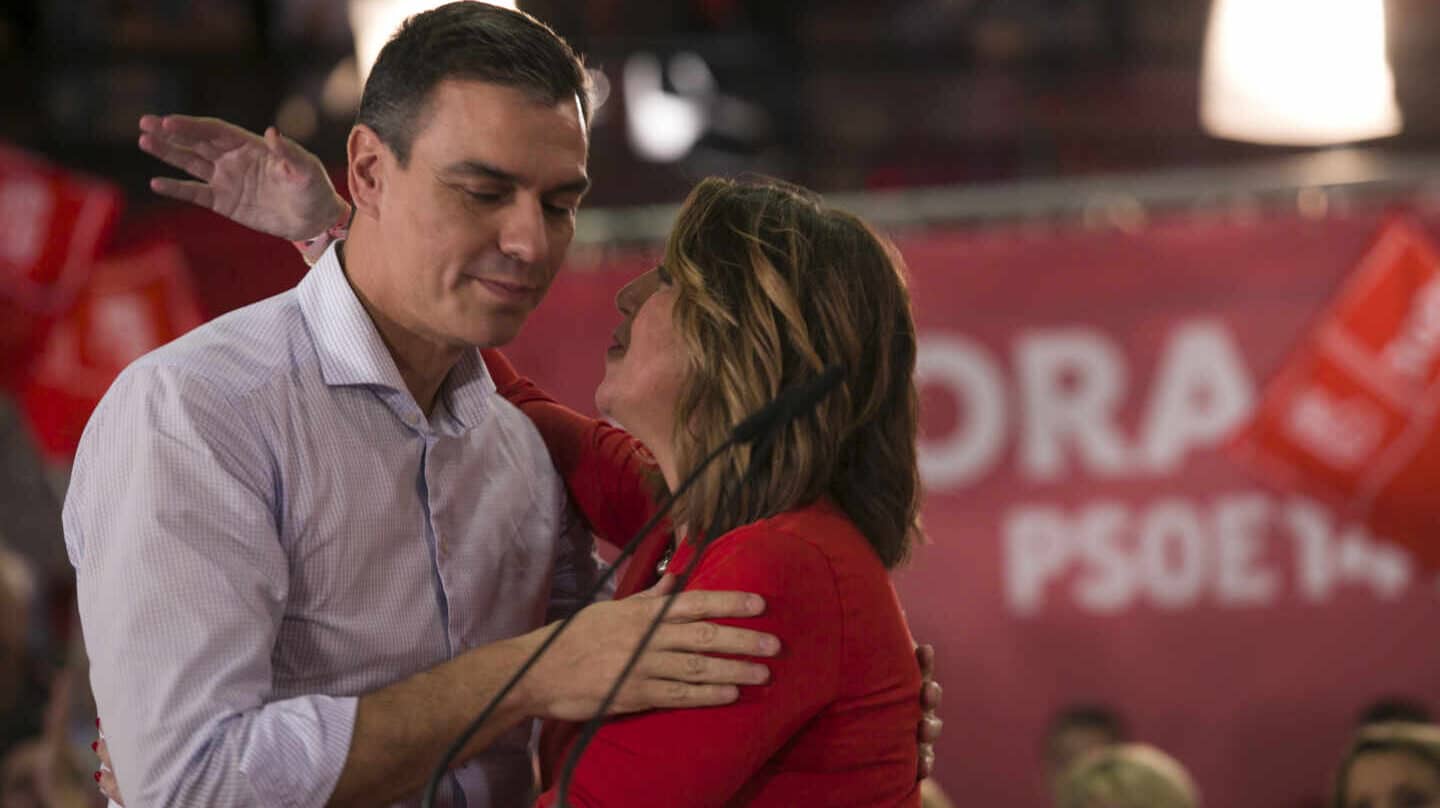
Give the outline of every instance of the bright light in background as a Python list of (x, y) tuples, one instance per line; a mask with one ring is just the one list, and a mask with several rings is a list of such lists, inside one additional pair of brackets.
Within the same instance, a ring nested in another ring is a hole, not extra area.
[(1383, 0), (1214, 0), (1207, 36), (1201, 90), (1201, 121), (1207, 132), (1223, 138), (1273, 144), (1324, 145), (1389, 136), (1401, 131), (1401, 116), (1394, 98), (1393, 76), (1387, 58)]
[(638, 52), (626, 58), (622, 73), (628, 139), (637, 156), (653, 162), (674, 162), (686, 156), (705, 131), (708, 124), (707, 109), (715, 89), (713, 78), (703, 60), (697, 54), (681, 53), (671, 60), (672, 82), (681, 93), (672, 93), (664, 90), (661, 63), (652, 53)]
[(318, 125), (318, 116), (314, 104), (302, 94), (296, 93), (285, 99), (277, 111), (275, 122), (279, 130), (292, 138), (303, 142), (310, 139), (316, 132)]
[(321, 89), (321, 104), (326, 113), (335, 118), (342, 118), (354, 114), (359, 104), (362, 89), (358, 77), (356, 61), (353, 57), (347, 57), (339, 62), (327, 75)]
[[(349, 0), (349, 14), (355, 41), (355, 48), (359, 79), (362, 86), (370, 69), (384, 45), (405, 19), (415, 14), (443, 5), (443, 0)], [(517, 7), (514, 0), (508, 2), (492, 2), (491, 4), (513, 9)]]

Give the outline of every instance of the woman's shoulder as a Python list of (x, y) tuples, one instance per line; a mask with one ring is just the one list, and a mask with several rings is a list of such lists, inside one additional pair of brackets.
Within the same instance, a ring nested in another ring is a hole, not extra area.
[(866, 560), (874, 558), (878, 567), (879, 560), (858, 527), (840, 507), (828, 498), (822, 498), (807, 505), (786, 511), (748, 526), (758, 533), (792, 537), (799, 540), (825, 556), (846, 557), (856, 556)]
[(707, 563), (740, 560), (764, 563), (776, 571), (786, 570), (808, 574), (851, 574), (858, 571), (867, 571), (884, 578), (886, 574), (883, 565), (855, 524), (831, 500), (820, 500), (737, 528), (719, 537), (705, 553)]

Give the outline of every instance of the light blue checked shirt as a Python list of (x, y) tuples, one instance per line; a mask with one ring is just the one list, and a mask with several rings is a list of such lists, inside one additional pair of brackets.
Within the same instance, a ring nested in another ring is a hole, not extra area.
[[(94, 413), (79, 448), (64, 511), (65, 544), (77, 573), (80, 610), (95, 693), (122, 792), (129, 806), (323, 806), (338, 780), (350, 743), (358, 695), (384, 687), (475, 647), (530, 630), (574, 605), (595, 572), (590, 538), (568, 509), (563, 487), (533, 426), (498, 394), (477, 352), (469, 351), (449, 375), (429, 419), (419, 410), (331, 248), (296, 289), (227, 315), (136, 361), (120, 375)], [(528, 724), (511, 731), (440, 790), (445, 802), (475, 807), (519, 805), (531, 789)]]

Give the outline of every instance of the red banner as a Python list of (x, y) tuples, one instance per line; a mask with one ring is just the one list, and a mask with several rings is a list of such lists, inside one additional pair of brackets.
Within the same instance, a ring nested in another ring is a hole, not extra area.
[(91, 278), (67, 314), (54, 324), (22, 395), (22, 403), (41, 448), (52, 459), (67, 463), (72, 457), (90, 413), (121, 370), (141, 355), (179, 336), (203, 322), (180, 248), (169, 242), (157, 242), (95, 264)]
[[(926, 523), (932, 540), (897, 577), (915, 636), (938, 647), (946, 731), (938, 752), (939, 781), (967, 806), (1045, 806), (1040, 749), (1045, 725), (1056, 708), (1075, 701), (1111, 703), (1126, 715), (1136, 736), (1175, 753), (1197, 777), (1208, 805), (1260, 808), (1318, 805), (1361, 708), (1382, 695), (1406, 694), (1440, 707), (1440, 621), (1435, 578), (1365, 525), (1302, 493), (1261, 483), (1225, 451), (1226, 442), (1255, 415), (1263, 383), (1276, 374), (1370, 248), (1382, 217), (1358, 214), (1321, 220), (1275, 218), (1237, 222), (1215, 217), (1161, 221), (1136, 234), (1047, 227), (940, 233), (903, 240), (920, 326)], [(589, 272), (575, 259), (511, 351), (514, 361), (565, 401), (588, 406), (616, 315), (611, 300), (622, 283), (654, 259), (634, 255), (601, 262)]]
[(87, 281), (92, 264), (119, 214), (120, 191), (107, 183), (78, 176), (26, 154), (0, 145), (0, 356), (3, 360), (0, 385), (13, 386), (19, 383), (51, 322), (71, 305)]
[(1440, 476), (1440, 432), (1435, 421), (1440, 404), (1440, 256), (1427, 237), (1407, 220), (1389, 221), (1336, 302), (1326, 312), (1268, 390), (1251, 425), (1236, 442), (1237, 453), (1282, 484), (1314, 492), (1406, 546), (1431, 569), (1440, 567), (1440, 499), (1434, 495)]

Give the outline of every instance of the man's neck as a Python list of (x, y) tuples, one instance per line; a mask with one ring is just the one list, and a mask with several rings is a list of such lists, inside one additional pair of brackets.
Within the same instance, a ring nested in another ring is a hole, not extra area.
[(369, 315), (391, 356), (409, 392), (422, 412), (430, 416), (445, 378), (464, 353), (465, 347), (440, 342), (418, 333), (387, 311), (380, 254), (367, 246), (370, 234), (361, 227), (353, 229), (348, 240), (337, 247), (337, 254), (346, 277), (357, 297)]

